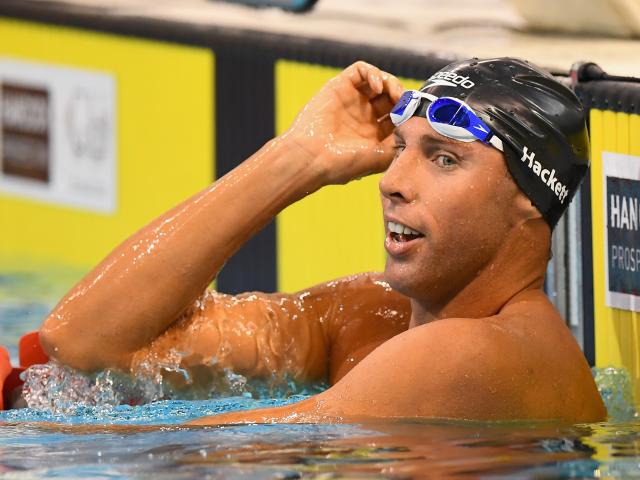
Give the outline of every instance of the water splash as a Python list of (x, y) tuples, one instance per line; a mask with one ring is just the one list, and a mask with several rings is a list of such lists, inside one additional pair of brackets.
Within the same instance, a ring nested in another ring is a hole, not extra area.
[(110, 407), (125, 403), (125, 399), (132, 396), (134, 384), (125, 383), (123, 376), (111, 371), (105, 371), (93, 376), (83, 374), (68, 367), (51, 362), (43, 365), (34, 365), (23, 372), (22, 377), (24, 381), (22, 395), (29, 408), (60, 413), (74, 413), (79, 408), (101, 406)]
[[(121, 405), (140, 405), (163, 400), (197, 400), (234, 397), (242, 397), (254, 399), (285, 399), (298, 395), (311, 395), (322, 391), (328, 387), (324, 384), (305, 384), (298, 382), (287, 376), (274, 376), (263, 379), (250, 379), (226, 369), (212, 368), (209, 380), (206, 384), (187, 389), (175, 387), (167, 378), (167, 374), (175, 374), (177, 367), (167, 364), (164, 369), (154, 369), (156, 376), (130, 375), (114, 370), (105, 370), (91, 375), (54, 362), (42, 365), (34, 365), (23, 372), (22, 376), (24, 383), (22, 395), (29, 409), (46, 411), (57, 414), (76, 414), (80, 410), (90, 407), (101, 407), (108, 409)], [(184, 371), (177, 374), (189, 377), (189, 372)]]
[(598, 390), (606, 406), (611, 421), (622, 422), (628, 421), (639, 418), (636, 410), (631, 379), (629, 373), (623, 368), (613, 367), (599, 368), (593, 367), (592, 371)]

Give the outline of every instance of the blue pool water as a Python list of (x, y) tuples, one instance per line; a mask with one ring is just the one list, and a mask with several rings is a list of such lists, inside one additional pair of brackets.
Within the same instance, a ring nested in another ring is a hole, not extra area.
[[(640, 478), (640, 427), (629, 394), (624, 373), (616, 370), (599, 370), (596, 374), (601, 391), (615, 419), (606, 423), (586, 425), (564, 425), (545, 423), (513, 423), (493, 424), (427, 421), (397, 421), (358, 425), (238, 425), (189, 429), (181, 425), (184, 421), (201, 416), (299, 401), (307, 395), (291, 395), (292, 388), (272, 392), (272, 398), (259, 398), (259, 389), (243, 389), (241, 395), (200, 401), (166, 400), (135, 406), (76, 400), (63, 405), (54, 400), (47, 408), (10, 410), (1, 413), (0, 442), (0, 478), (280, 478), (502, 478)], [(20, 333), (37, 327), (46, 313), (74, 279), (74, 274), (0, 275), (0, 342), (10, 347), (15, 358), (15, 346)], [(110, 393), (102, 376), (99, 391)], [(56, 388), (46, 387), (48, 395)]]
[[(640, 477), (640, 428), (638, 424), (620, 423), (572, 426), (521, 424), (462, 424), (438, 422), (392, 422), (363, 425), (249, 425), (188, 429), (174, 425), (154, 431), (110, 431), (108, 427), (87, 427), (86, 422), (100, 422), (106, 418), (124, 423), (131, 421), (157, 421), (164, 424), (238, 405), (232, 400), (217, 402), (161, 402), (150, 406), (121, 409), (111, 413), (83, 411), (73, 418), (85, 431), (43, 428), (35, 424), (17, 424), (0, 428), (0, 478), (350, 478), (627, 478)], [(30, 419), (29, 413), (20, 413), (12, 418)], [(243, 407), (262, 404), (240, 401)]]

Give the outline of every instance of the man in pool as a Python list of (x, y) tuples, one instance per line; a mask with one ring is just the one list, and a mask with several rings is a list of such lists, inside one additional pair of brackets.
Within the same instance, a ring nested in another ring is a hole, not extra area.
[[(290, 129), (205, 190), (172, 209), (120, 245), (59, 303), (41, 327), (41, 342), (51, 358), (86, 371), (113, 368), (136, 372), (144, 365), (178, 365), (191, 373), (191, 389), (208, 385), (214, 368), (227, 368), (252, 378), (287, 374), (299, 381), (329, 380), (330, 388), (295, 405), (206, 417), (193, 423), (350, 421), (371, 418), (410, 417), (486, 420), (543, 419), (584, 422), (601, 421), (607, 416), (586, 361), (566, 325), (542, 291), (552, 229), (566, 209), (588, 167), (588, 143), (583, 109), (573, 94), (540, 69), (517, 59), (455, 61), (431, 77), (420, 90), (405, 93), (396, 77), (359, 61), (328, 82), (300, 113)], [(252, 293), (233, 297), (205, 290), (228, 258), (249, 238), (287, 206), (328, 184), (342, 184), (364, 175), (385, 171), (380, 184), (388, 256), (384, 274), (368, 273), (333, 281), (293, 294)]]

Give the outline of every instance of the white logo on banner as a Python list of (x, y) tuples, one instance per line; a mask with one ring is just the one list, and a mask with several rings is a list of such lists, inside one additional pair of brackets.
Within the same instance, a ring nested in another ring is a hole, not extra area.
[(116, 90), (114, 77), (106, 73), (0, 58), (0, 194), (14, 195), (51, 203), (104, 213), (113, 213), (116, 208)]
[(611, 307), (640, 312), (640, 157), (607, 152), (602, 153), (603, 174), (603, 195), (605, 255), (605, 274), (606, 304)]

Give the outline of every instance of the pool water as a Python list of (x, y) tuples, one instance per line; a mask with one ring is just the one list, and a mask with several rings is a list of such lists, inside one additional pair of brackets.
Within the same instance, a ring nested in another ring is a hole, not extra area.
[[(613, 419), (606, 423), (583, 425), (566, 425), (547, 423), (481, 423), (407, 420), (351, 425), (237, 425), (189, 429), (180, 423), (205, 415), (295, 402), (308, 397), (291, 389), (272, 392), (272, 398), (260, 398), (259, 389), (244, 388), (239, 395), (207, 400), (163, 400), (137, 406), (79, 400), (63, 405), (53, 402), (46, 408), (27, 408), (0, 412), (0, 441), (0, 478), (282, 478), (492, 478), (509, 477), (542, 479), (551, 478), (640, 478), (640, 426), (625, 384), (628, 380), (622, 372), (613, 369), (594, 372)], [(53, 274), (33, 276), (0, 275), (0, 343), (9, 346), (15, 359), (15, 346), (20, 333), (37, 327), (46, 313), (68, 286)]]
[[(632, 423), (615, 423), (573, 426), (541, 424), (471, 424), (405, 421), (362, 425), (262, 425), (228, 426), (188, 429), (175, 425), (152, 431), (110, 432), (106, 426), (84, 431), (56, 431), (33, 424), (14, 424), (0, 429), (0, 477), (15, 478), (223, 478), (490, 478), (514, 476), (521, 478), (640, 478), (640, 425)], [(76, 425), (109, 421), (119, 422), (170, 423), (227, 409), (245, 408), (276, 403), (233, 399), (209, 401), (167, 401), (139, 407), (117, 408), (109, 412), (86, 409), (66, 420)], [(39, 411), (2, 414), (2, 419), (21, 420), (40, 420), (48, 418)]]

